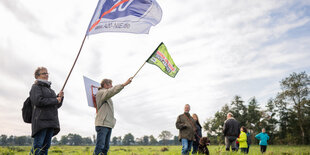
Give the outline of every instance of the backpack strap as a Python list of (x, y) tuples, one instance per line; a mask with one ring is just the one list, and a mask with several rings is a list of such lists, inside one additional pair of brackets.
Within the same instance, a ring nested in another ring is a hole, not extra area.
[[(194, 129), (196, 129), (197, 131), (197, 129), (193, 123), (190, 119), (186, 114), (184, 114), (189, 121), (193, 128)], [(195, 130), (195, 135), (200, 139), (201, 138), (197, 133)]]

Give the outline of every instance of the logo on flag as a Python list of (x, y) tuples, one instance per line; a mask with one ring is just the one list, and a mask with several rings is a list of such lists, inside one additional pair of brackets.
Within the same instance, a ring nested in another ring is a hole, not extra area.
[(95, 34), (105, 32), (113, 32), (140, 33), (149, 33), (151, 26), (154, 26), (160, 22), (162, 15), (162, 11), (158, 3), (154, 0), (99, 0), (97, 7), (87, 30), (87, 35)]
[(158, 66), (160, 69), (168, 75), (174, 78), (178, 72), (179, 70), (179, 69), (175, 64), (173, 60), (168, 52), (166, 46), (163, 44), (165, 43), (161, 43), (153, 53), (147, 60), (148, 63)]

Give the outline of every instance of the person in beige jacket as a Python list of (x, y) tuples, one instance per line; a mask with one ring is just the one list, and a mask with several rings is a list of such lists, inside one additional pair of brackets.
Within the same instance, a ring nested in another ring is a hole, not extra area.
[(103, 79), (101, 83), (101, 86), (98, 91), (96, 95), (97, 110), (98, 110), (95, 121), (95, 126), (97, 134), (97, 138), (96, 145), (94, 152), (95, 155), (102, 154), (107, 155), (107, 153), (109, 149), (109, 145), (112, 129), (115, 126), (116, 120), (114, 117), (114, 111), (113, 102), (111, 98), (112, 97), (118, 93), (126, 86), (131, 83), (132, 79), (133, 78), (129, 78), (124, 84), (120, 84), (113, 87), (112, 82), (112, 80), (108, 79)]

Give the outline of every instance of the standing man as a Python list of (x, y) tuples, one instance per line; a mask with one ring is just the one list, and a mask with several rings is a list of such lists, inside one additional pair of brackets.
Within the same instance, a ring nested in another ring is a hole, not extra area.
[(233, 152), (234, 151), (236, 150), (236, 140), (238, 137), (240, 133), (240, 123), (234, 118), (232, 113), (228, 113), (227, 116), (227, 120), (224, 122), (223, 131), (225, 139), (226, 151), (230, 151), (230, 145)]
[(184, 113), (178, 116), (176, 123), (176, 128), (179, 129), (179, 139), (182, 143), (182, 155), (188, 155), (191, 149), (192, 144), (194, 139), (195, 139), (195, 133), (196, 129), (195, 125), (195, 121), (191, 116), (189, 113), (190, 109), (190, 105), (188, 104), (186, 104), (184, 108)]
[(114, 117), (114, 110), (113, 103), (111, 99), (111, 97), (112, 97), (118, 93), (126, 86), (131, 83), (132, 79), (133, 78), (129, 78), (124, 84), (120, 84), (113, 87), (112, 82), (112, 80), (108, 79), (103, 79), (101, 83), (101, 86), (98, 91), (96, 95), (96, 99), (98, 114), (97, 112), (95, 123), (95, 127), (97, 134), (97, 139), (96, 146), (94, 152), (95, 155), (102, 154), (107, 155), (107, 153), (109, 149), (109, 145), (112, 129), (115, 126), (116, 120)]

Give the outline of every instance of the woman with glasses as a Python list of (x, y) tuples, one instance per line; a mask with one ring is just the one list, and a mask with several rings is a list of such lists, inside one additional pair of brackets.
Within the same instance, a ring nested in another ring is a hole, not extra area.
[(58, 108), (61, 107), (64, 95), (61, 90), (57, 96), (51, 88), (51, 83), (49, 80), (48, 82), (49, 74), (45, 67), (38, 67), (35, 71), (34, 76), (36, 80), (35, 81), (30, 91), (30, 97), (31, 103), (33, 107), (32, 120), (32, 135), (31, 135), (34, 139), (33, 146), (31, 150), (31, 154), (35, 154), (35, 155), (39, 154), (48, 155), (48, 150), (51, 144), (52, 137), (58, 134), (60, 130), (58, 115)]

